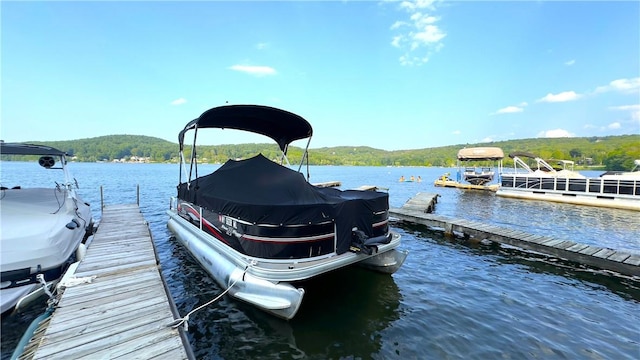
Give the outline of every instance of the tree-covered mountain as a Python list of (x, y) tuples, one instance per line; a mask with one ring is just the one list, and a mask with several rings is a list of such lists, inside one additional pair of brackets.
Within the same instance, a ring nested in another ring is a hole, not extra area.
[[(589, 163), (602, 166), (608, 170), (627, 170), (631, 168), (635, 159), (640, 159), (640, 135), (622, 135), (620, 136), (557, 138), (544, 138), (522, 139), (485, 143), (463, 144), (421, 149), (389, 151), (362, 146), (354, 147), (346, 146), (315, 148), (310, 150), (310, 163), (316, 165), (400, 166), (452, 166), (456, 164), (456, 157), (458, 150), (464, 147), (493, 146), (502, 148), (506, 155), (515, 151), (526, 151), (537, 155), (545, 159), (558, 159), (573, 160), (579, 163)], [(51, 146), (66, 151), (75, 161), (99, 161), (128, 160), (133, 157), (146, 158), (151, 162), (176, 162), (178, 158), (178, 144), (154, 137), (134, 135), (111, 135), (84, 139), (61, 141), (35, 141), (29, 142)], [(222, 163), (229, 159), (238, 159), (250, 157), (260, 152), (269, 158), (277, 158), (279, 151), (276, 144), (251, 144), (198, 146), (198, 155), (201, 162)], [(292, 163), (299, 162), (303, 149), (292, 146), (289, 151), (289, 158)], [(510, 158), (506, 158), (504, 163), (508, 166)]]

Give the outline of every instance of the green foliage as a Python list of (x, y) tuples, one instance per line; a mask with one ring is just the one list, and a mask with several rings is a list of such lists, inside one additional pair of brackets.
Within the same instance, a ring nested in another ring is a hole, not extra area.
[[(397, 166), (455, 166), (457, 151), (464, 147), (494, 146), (502, 148), (505, 154), (516, 151), (524, 151), (533, 153), (545, 159), (557, 159), (572, 160), (579, 164), (599, 166), (604, 167), (608, 170), (628, 170), (632, 168), (634, 159), (640, 159), (640, 135), (624, 135), (618, 136), (571, 138), (545, 138), (523, 139), (477, 144), (462, 144), (431, 148), (390, 151), (361, 146), (355, 147), (345, 146), (310, 149), (309, 160), (312, 165)], [(132, 156), (148, 158), (149, 162), (177, 162), (179, 158), (178, 144), (154, 137), (131, 135), (112, 135), (85, 139), (62, 141), (34, 142), (64, 150), (77, 161), (112, 161), (116, 159), (129, 160)], [(198, 146), (197, 150), (199, 161), (209, 163), (223, 163), (229, 159), (247, 158), (259, 153), (270, 159), (278, 159), (279, 150), (276, 144), (254, 144)], [(293, 146), (289, 150), (289, 159), (292, 164), (299, 163), (304, 150)], [(511, 165), (510, 157), (505, 159), (505, 166)], [(190, 156), (190, 147), (184, 150), (186, 156)]]

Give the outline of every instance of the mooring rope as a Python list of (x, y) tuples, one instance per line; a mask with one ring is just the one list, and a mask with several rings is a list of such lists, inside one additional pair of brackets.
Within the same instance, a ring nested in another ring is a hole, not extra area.
[(37, 280), (40, 284), (43, 289), (43, 290), (49, 298), (50, 299), (52, 299), (54, 296), (49, 289), (49, 285), (46, 281), (43, 274), (37, 274), (36, 277)]
[(183, 326), (184, 331), (188, 331), (188, 323), (190, 315), (215, 302), (227, 293), (240, 279), (244, 279), (246, 273), (248, 269), (251, 264), (246, 266), (241, 276), (236, 279), (229, 287), (220, 294), (213, 299), (206, 303), (194, 309), (182, 318), (176, 319), (168, 325), (173, 328), (177, 328)]

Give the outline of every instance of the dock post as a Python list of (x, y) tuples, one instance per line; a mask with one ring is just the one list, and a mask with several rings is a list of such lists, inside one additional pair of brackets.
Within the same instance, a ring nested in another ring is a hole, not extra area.
[(448, 222), (443, 225), (445, 225), (444, 230), (444, 235), (448, 237), (450, 237), (454, 236), (453, 231), (453, 224)]
[(137, 186), (136, 192), (137, 200), (136, 204), (139, 206), (140, 204), (140, 187), (138, 183)]
[(101, 205), (100, 210), (101, 208), (101, 214), (102, 214), (104, 207), (104, 200), (103, 191), (103, 187), (101, 184), (100, 189), (100, 195)]

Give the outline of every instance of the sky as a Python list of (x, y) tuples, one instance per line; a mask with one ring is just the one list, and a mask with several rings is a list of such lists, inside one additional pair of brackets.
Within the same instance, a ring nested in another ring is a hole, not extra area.
[[(416, 1), (200, 1), (190, 2), (144, 1), (1, 2), (0, 111), (0, 139), (7, 141), (58, 141), (122, 134), (154, 136), (177, 143), (178, 131), (209, 108), (229, 104), (255, 104), (271, 106), (294, 112), (308, 120), (315, 129), (310, 148), (341, 146), (368, 146), (389, 151), (529, 138), (601, 136), (640, 133), (640, 1), (551, 1)], [(207, 145), (249, 142), (269, 143), (270, 139), (224, 131), (200, 138)]]

